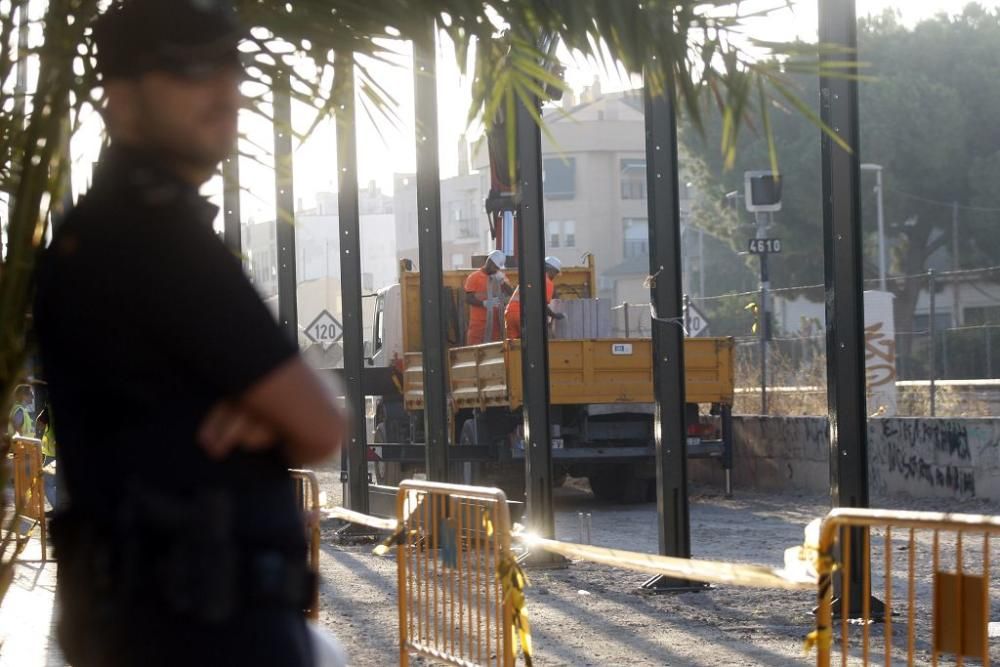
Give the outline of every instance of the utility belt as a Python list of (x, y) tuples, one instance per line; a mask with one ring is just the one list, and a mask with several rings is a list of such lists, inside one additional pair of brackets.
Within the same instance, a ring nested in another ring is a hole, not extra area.
[(317, 582), (304, 557), (238, 543), (234, 533), (235, 504), (228, 492), (205, 491), (188, 500), (135, 487), (129, 489), (120, 514), (111, 521), (93, 519), (94, 515), (70, 508), (55, 515), (51, 529), (62, 581), (88, 598), (114, 623), (135, 608), (159, 609), (178, 619), (203, 623), (223, 623), (248, 608), (265, 607), (303, 610), (310, 604)]

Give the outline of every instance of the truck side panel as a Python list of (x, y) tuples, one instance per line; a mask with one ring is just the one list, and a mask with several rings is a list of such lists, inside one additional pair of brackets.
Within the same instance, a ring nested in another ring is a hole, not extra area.
[[(652, 403), (652, 348), (650, 339), (623, 339), (573, 340), (550, 340), (550, 390), (552, 405), (621, 404)], [(523, 400), (520, 341), (511, 340), (481, 345), (453, 348), (450, 352), (450, 387), (456, 409), (499, 407), (519, 408)], [(716, 403), (731, 406), (734, 395), (733, 341), (729, 338), (688, 338), (685, 342), (686, 400), (690, 403)], [(407, 410), (423, 410), (421, 353), (407, 353), (404, 391)]]

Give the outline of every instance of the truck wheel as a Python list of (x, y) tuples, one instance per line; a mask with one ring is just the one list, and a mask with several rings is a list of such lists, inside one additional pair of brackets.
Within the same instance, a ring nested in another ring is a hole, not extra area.
[(608, 469), (594, 474), (588, 477), (591, 489), (595, 497), (601, 500), (611, 502), (618, 502), (622, 500), (625, 490), (625, 477), (617, 467), (608, 467)]
[(611, 502), (619, 502), (629, 504), (636, 504), (646, 502), (649, 487), (648, 480), (639, 478), (632, 466), (624, 465), (609, 466), (604, 470), (588, 477), (592, 491), (598, 499)]
[[(401, 463), (380, 461), (374, 464), (375, 472), (375, 480), (377, 484), (389, 486), (398, 486), (403, 477), (402, 467)], [(372, 444), (375, 445), (386, 442), (386, 426), (383, 421), (382, 423), (377, 424), (373, 432)]]

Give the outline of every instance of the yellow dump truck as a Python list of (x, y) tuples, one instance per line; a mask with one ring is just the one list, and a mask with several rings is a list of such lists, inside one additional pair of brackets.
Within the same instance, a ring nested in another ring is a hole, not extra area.
[[(568, 475), (588, 478), (595, 494), (604, 499), (637, 502), (655, 498), (653, 423), (652, 346), (649, 338), (550, 339), (549, 346), (551, 420), (554, 474), (557, 482)], [(498, 484), (519, 498), (523, 493), (522, 384), (520, 340), (508, 340), (464, 346), (466, 312), (463, 283), (470, 270), (445, 271), (445, 296), (448, 307), (449, 401), (454, 444), (452, 474), (457, 482)], [(423, 413), (423, 386), (418, 273), (402, 268), (399, 283), (377, 293), (370, 361), (373, 365), (390, 365), (396, 369), (401, 395), (380, 397), (375, 410), (372, 456), (378, 482), (392, 484), (422, 469)], [(731, 466), (731, 408), (733, 400), (733, 341), (729, 338), (688, 338), (685, 342), (686, 395), (688, 403), (688, 447), (690, 456), (716, 457), (727, 472)], [(584, 267), (566, 267), (555, 282), (559, 300), (591, 299), (595, 290), (593, 261)], [(516, 285), (517, 271), (507, 271), (508, 279)], [(699, 405), (710, 406), (703, 417)]]

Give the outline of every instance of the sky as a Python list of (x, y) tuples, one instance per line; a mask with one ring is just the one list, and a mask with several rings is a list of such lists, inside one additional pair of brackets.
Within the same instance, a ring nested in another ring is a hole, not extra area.
[[(360, 109), (358, 118), (359, 180), (362, 187), (372, 180), (386, 192), (391, 192), (394, 173), (411, 172), (415, 169), (413, 126), (413, 87), (409, 44), (400, 44), (399, 67), (381, 65), (374, 68), (380, 82), (397, 99), (399, 123), (392, 123), (381, 118), (378, 127)], [(469, 81), (461, 76), (449, 43), (443, 37), (438, 46), (438, 101), (441, 177), (456, 175), (459, 137), (467, 130), (466, 120), (469, 104)], [(322, 123), (306, 142), (296, 147), (294, 158), (295, 196), (307, 208), (314, 206), (316, 193), (336, 190), (335, 135), (332, 120)], [(817, 32), (817, 1), (807, 0), (795, 4), (792, 10), (777, 11), (768, 18), (750, 24), (747, 33), (764, 39), (781, 41), (798, 38), (815, 41)], [(273, 170), (245, 158), (241, 163), (241, 179), (246, 190), (240, 202), (244, 220), (265, 221), (274, 219), (274, 195)], [(898, 9), (904, 24), (912, 24), (940, 12), (958, 12), (965, 4), (964, 0), (856, 0), (858, 16), (877, 14), (889, 8)], [(577, 94), (598, 77), (605, 92), (634, 87), (638, 82), (619, 73), (608, 72), (563, 50), (561, 56), (568, 66), (566, 75), (567, 83)], [(90, 165), (96, 157), (100, 127), (98, 119), (91, 117), (73, 144), (75, 191), (85, 187)], [(241, 115), (241, 130), (267, 150), (272, 147), (272, 129), (266, 121), (248, 111)], [(293, 122), (298, 130), (305, 130), (311, 118), (307, 108), (296, 103), (293, 109)], [(748, 10), (781, 5), (783, 0), (746, 0), (743, 6)], [(221, 182), (216, 178), (205, 186), (204, 192), (221, 204)], [(987, 0), (981, 3), (991, 7), (1000, 7), (1000, 0)], [(242, 149), (253, 151), (247, 144)]]

